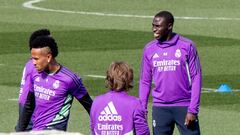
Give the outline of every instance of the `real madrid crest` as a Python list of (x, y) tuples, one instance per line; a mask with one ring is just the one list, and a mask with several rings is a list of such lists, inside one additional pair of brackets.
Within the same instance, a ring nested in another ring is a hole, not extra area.
[(175, 57), (178, 58), (182, 57), (181, 56), (181, 52), (180, 49), (177, 49), (175, 53)]
[(35, 80), (36, 82), (40, 82), (40, 78), (38, 76)]
[(61, 81), (57, 80), (53, 83), (53, 88), (55, 89), (59, 88), (60, 84), (60, 82)]

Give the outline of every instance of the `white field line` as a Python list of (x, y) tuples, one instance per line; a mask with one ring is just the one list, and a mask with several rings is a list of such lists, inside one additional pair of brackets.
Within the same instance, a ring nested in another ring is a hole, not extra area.
[[(18, 101), (18, 98), (12, 98), (10, 99), (6, 99), (9, 101)], [(94, 96), (89, 96), (93, 99), (96, 97)]]
[[(24, 2), (22, 5), (23, 7), (35, 10), (45, 11), (50, 12), (55, 12), (64, 13), (75, 14), (90, 15), (101, 16), (118, 17), (138, 18), (153, 18), (153, 16), (140, 15), (122, 14), (114, 14), (110, 13), (94, 12), (78, 11), (62, 10), (52, 9), (40, 7), (34, 6), (33, 4), (39, 3), (46, 0), (29, 0), (31, 1)], [(206, 17), (175, 17), (176, 19), (191, 20), (221, 20), (230, 21), (228, 20), (240, 21), (240, 18), (235, 18), (217, 17), (212, 17), (214, 18)]]
[[(209, 88), (202, 88), (202, 92), (206, 93), (209, 92), (217, 92), (217, 89)], [(99, 78), (104, 79), (107, 77), (100, 75), (83, 75), (85, 76), (95, 78)], [(235, 92), (236, 90), (236, 92), (239, 91), (240, 91), (240, 90), (234, 89), (231, 90)]]
[(7, 99), (10, 101), (18, 101), (18, 98), (10, 98), (12, 99)]
[[(207, 88), (202, 88), (202, 93), (208, 93), (213, 92), (217, 92), (217, 89)], [(87, 77), (96, 78), (104, 79), (107, 77), (100, 75), (83, 75)], [(14, 98), (10, 99), (7, 100), (11, 101), (18, 101), (18, 99), (17, 98)], [(234, 89), (231, 90), (234, 92), (240, 92), (240, 90)], [(90, 96), (93, 98), (94, 98), (94, 96)]]
[(95, 78), (100, 78), (105, 79), (106, 77), (107, 76), (97, 75), (86, 75), (84, 76)]

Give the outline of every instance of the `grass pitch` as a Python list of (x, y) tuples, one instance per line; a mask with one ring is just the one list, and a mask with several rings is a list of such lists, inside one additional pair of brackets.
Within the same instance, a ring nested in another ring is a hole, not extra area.
[[(135, 87), (129, 94), (138, 96), (138, 85), (140, 64), (143, 46), (152, 39), (151, 24), (151, 18), (143, 18), (88, 15), (73, 13), (52, 12), (35, 10), (25, 8), (21, 5), (28, 0), (1, 0), (0, 9), (0, 76), (1, 74), (0, 83), (0, 132), (13, 132), (17, 120), (18, 110), (17, 101), (21, 76), (23, 67), (30, 55), (27, 44), (30, 34), (35, 30), (41, 28), (49, 28), (59, 45), (59, 55), (57, 59), (60, 63), (71, 69), (82, 77), (85, 84), (91, 96), (96, 96), (105, 92), (104, 79), (98, 78), (92, 78), (85, 75), (104, 75), (108, 66), (112, 61), (119, 60), (127, 61), (134, 69), (135, 79)], [(201, 61), (203, 73), (203, 87), (208, 88), (217, 89), (223, 83), (227, 83), (233, 89), (239, 89), (240, 77), (240, 66), (239, 62), (240, 38), (240, 11), (239, 13), (240, 3), (238, 0), (204, 0), (200, 2), (184, 0), (180, 1), (176, 0), (149, 0), (115, 1), (107, 0), (101, 1), (93, 0), (89, 1), (85, 0), (47, 0), (34, 4), (34, 6), (56, 10), (73, 11), (99, 12), (109, 14), (122, 14), (146, 16), (152, 16), (160, 10), (169, 10), (177, 17), (175, 21), (174, 31), (183, 35), (193, 40), (197, 45), (198, 51)], [(211, 92), (202, 94), (200, 112), (199, 116), (202, 135), (224, 135), (228, 134), (235, 135), (239, 135), (240, 120), (237, 119), (240, 117), (240, 95), (238, 92), (226, 93), (217, 93)], [(90, 134), (89, 123), (89, 117), (79, 103), (74, 102), (71, 112), (68, 131), (79, 132), (87, 135)], [(196, 20), (192, 19), (186, 20), (180, 18), (183, 17), (194, 17), (207, 18)], [(227, 18), (227, 20), (218, 20), (215, 18)], [(151, 114), (151, 102), (149, 105), (149, 114)], [(151, 125), (151, 116), (149, 116), (149, 125)], [(179, 134), (176, 130), (175, 134)]]

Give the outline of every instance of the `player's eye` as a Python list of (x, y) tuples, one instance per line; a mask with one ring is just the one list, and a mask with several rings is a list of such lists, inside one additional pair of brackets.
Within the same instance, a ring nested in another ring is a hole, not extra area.
[(155, 28), (159, 28), (161, 26), (159, 25), (152, 24), (152, 27)]
[(38, 60), (40, 58), (31, 58), (34, 60)]

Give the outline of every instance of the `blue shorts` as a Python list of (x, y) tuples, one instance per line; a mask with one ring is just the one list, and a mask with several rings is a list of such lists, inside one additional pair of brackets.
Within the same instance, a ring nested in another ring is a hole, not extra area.
[(198, 117), (197, 119), (192, 125), (187, 127), (188, 126), (184, 125), (188, 107), (183, 106), (165, 107), (159, 107), (153, 106), (152, 109), (152, 117), (153, 131), (153, 135), (172, 135), (175, 125), (176, 124), (179, 131), (181, 135), (200, 135), (200, 131)]

